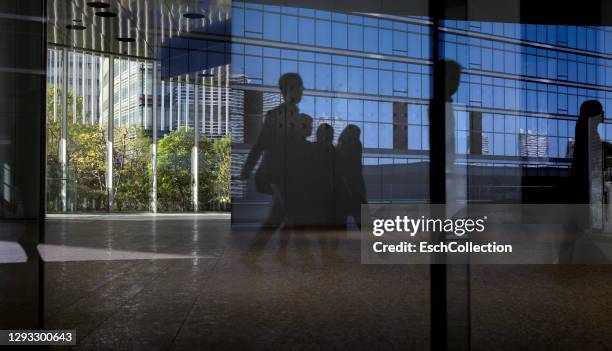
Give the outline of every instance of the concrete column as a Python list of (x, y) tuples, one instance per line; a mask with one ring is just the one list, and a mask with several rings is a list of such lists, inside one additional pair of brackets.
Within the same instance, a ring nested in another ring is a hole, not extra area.
[(206, 134), (206, 77), (205, 79), (206, 74), (206, 70), (203, 71), (202, 84), (202, 133)]
[[(153, 92), (152, 100), (152, 133), (151, 156), (151, 191), (150, 208), (151, 212), (156, 213), (157, 211), (157, 135), (157, 104), (158, 81), (159, 83), (157, 62), (152, 62), (152, 94)], [(162, 115), (163, 113), (163, 104), (162, 106)], [(162, 96), (162, 105), (163, 103), (163, 95)], [(163, 94), (163, 88), (161, 93)]]
[(181, 78), (179, 75), (177, 82), (177, 128), (181, 126), (181, 117), (182, 97), (181, 82)]
[(95, 107), (94, 102), (95, 98), (95, 81), (94, 79), (96, 76), (94, 72), (96, 64), (98, 61), (98, 57), (93, 55), (90, 58), (91, 65), (90, 70), (90, 79), (91, 83), (90, 92), (90, 121), (91, 125), (94, 125), (95, 121)]
[(86, 57), (84, 53), (83, 53), (79, 56), (81, 56), (81, 88), (82, 104), (81, 108), (82, 122), (84, 125), (86, 122), (86, 116), (85, 109), (86, 105), (85, 92), (85, 85), (86, 79), (85, 81), (86, 63)]
[(225, 86), (225, 133), (229, 133), (229, 105), (230, 75), (230, 65), (228, 64), (226, 65)]
[(209, 103), (210, 101), (209, 108), (209, 113), (210, 133), (214, 135), (214, 103), (215, 99), (214, 94), (214, 68), (210, 68), (210, 79), (209, 90), (210, 90), (209, 97), (210, 95)]
[(114, 131), (114, 56), (109, 56), (109, 75), (108, 110), (107, 133), (107, 153), (106, 160), (107, 164), (106, 171), (106, 183), (108, 198), (108, 211), (111, 212), (114, 206), (113, 170), (113, 153)]
[[(143, 96), (143, 111), (141, 125), (143, 125), (145, 129), (149, 127), (148, 118), (147, 108), (148, 106), (148, 92), (147, 88), (148, 64), (147, 62), (143, 62)], [(155, 87), (153, 87), (153, 91), (155, 91)]]
[(191, 170), (192, 176), (192, 203), (194, 212), (198, 212), (198, 157), (199, 135), (199, 98), (198, 94), (199, 90), (196, 84), (194, 84), (194, 144), (192, 148), (191, 162), (192, 164)]
[(220, 65), (217, 70), (217, 90), (218, 96), (217, 105), (218, 127), (218, 133), (222, 135), (222, 89), (221, 85), (222, 73), (222, 69)]
[(132, 119), (132, 97), (133, 99), (131, 92), (131, 71), (132, 63), (130, 59), (128, 57), (127, 64), (127, 117), (127, 127), (131, 127), (133, 122)]
[(170, 80), (169, 85), (169, 125), (170, 123), (169, 128), (171, 132), (173, 129), (174, 103), (173, 101), (174, 97), (173, 86), (173, 82), (174, 81)]
[(57, 118), (57, 106), (58, 98), (57, 94), (58, 88), (58, 69), (59, 71), (58, 63), (59, 59), (58, 50), (53, 50), (52, 53), (54, 69), (53, 70), (53, 84), (55, 95), (54, 93), (53, 110), (53, 121), (56, 122)]
[(187, 74), (185, 77), (185, 117), (186, 115), (185, 124), (187, 126), (189, 126), (190, 112), (190, 99), (189, 90), (190, 92), (189, 85), (189, 77)]
[(72, 104), (73, 120), (73, 124), (76, 124), (77, 120), (77, 102), (76, 104), (77, 98), (77, 68), (76, 70), (77, 62), (77, 56), (76, 51), (73, 50), (72, 53), (72, 88), (71, 86), (73, 97)]
[(68, 105), (67, 107), (68, 84), (68, 52), (65, 47), (62, 51), (62, 88), (61, 107), (62, 105), (61, 135), (59, 149), (59, 153), (60, 165), (62, 170), (62, 174), (60, 196), (61, 208), (62, 212), (67, 212), (67, 135), (67, 120), (68, 118), (67, 113)]

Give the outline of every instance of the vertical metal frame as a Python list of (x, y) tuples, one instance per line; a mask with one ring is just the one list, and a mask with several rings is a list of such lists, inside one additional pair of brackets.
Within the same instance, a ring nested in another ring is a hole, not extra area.
[(113, 153), (114, 131), (114, 78), (115, 70), (114, 72), (115, 59), (113, 55), (108, 56), (109, 64), (109, 72), (108, 76), (109, 78), (108, 107), (107, 138), (106, 175), (107, 199), (108, 203), (107, 204), (109, 213), (113, 210), (114, 204), (113, 174)]
[[(157, 132), (158, 100), (158, 84), (159, 80), (158, 73), (158, 66), (157, 62), (152, 62), (152, 95), (153, 93), (152, 102), (152, 133), (151, 156), (151, 191), (150, 208), (151, 212), (156, 213), (157, 211), (157, 145)], [(163, 113), (163, 86), (162, 84), (162, 115)]]
[[(199, 90), (197, 86), (197, 79), (194, 79), (194, 88), (193, 86), (194, 95), (194, 144), (192, 148), (192, 165), (191, 169), (192, 175), (192, 204), (194, 212), (198, 212), (198, 202), (199, 188), (198, 173), (199, 171), (198, 166), (199, 136), (200, 133), (199, 128), (199, 98), (198, 94)], [(190, 96), (187, 94), (188, 98)]]
[(68, 50), (64, 47), (62, 50), (62, 92), (61, 99), (62, 111), (60, 149), (60, 163), (62, 170), (61, 188), (60, 193), (61, 208), (62, 212), (67, 212), (67, 158), (67, 132), (68, 127), (67, 122), (67, 106), (68, 84), (68, 79), (67, 77), (68, 73), (67, 62)]

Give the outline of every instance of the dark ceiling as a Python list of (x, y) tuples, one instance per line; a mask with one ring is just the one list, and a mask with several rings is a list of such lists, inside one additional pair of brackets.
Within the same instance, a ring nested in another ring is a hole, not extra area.
[[(206, 21), (225, 21), (231, 15), (231, 0), (72, 0), (48, 0), (48, 39), (50, 43), (91, 50), (124, 54), (141, 57), (151, 57), (155, 46), (171, 37), (190, 37)], [(558, 0), (356, 0), (252, 0), (249, 2), (321, 9), (342, 12), (355, 12), (383, 14), (397, 16), (427, 16), (432, 11), (445, 18), (500, 22), (513, 22), (547, 24), (594, 25), (612, 25), (612, 0), (582, 0), (578, 1)], [(108, 4), (108, 8), (96, 8), (87, 4), (92, 1), (96, 1)], [(187, 13), (204, 14), (202, 19), (187, 19), (183, 15)], [(94, 13), (104, 11), (115, 13), (117, 17), (100, 17)], [(84, 26), (84, 30), (68, 30), (67, 26)], [(116, 40), (119, 38), (133, 38), (133, 42)]]

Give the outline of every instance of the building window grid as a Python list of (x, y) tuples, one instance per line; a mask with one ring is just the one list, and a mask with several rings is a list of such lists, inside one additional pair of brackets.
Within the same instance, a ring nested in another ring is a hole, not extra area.
[[(263, 67), (252, 71), (261, 72), (259, 76), (250, 78), (252, 84), (257, 84), (274, 85), (276, 80), (267, 76), (266, 61), (269, 67), (298, 67), (297, 71), (304, 75), (307, 89), (362, 93), (360, 88), (364, 81), (389, 81), (380, 77), (391, 78), (391, 91), (386, 94), (375, 88), (370, 93), (380, 95), (418, 97), (408, 93), (409, 87), (415, 85), (407, 79), (410, 73), (407, 69), (395, 69), (403, 65), (381, 60), (376, 68), (354, 63), (361, 60), (348, 57), (340, 58), (310, 53), (297, 52), (294, 59), (285, 58), (281, 52), (290, 50), (275, 49), (276, 55), (268, 56), (271, 50), (260, 47), (261, 56), (233, 52), (232, 64), (236, 59), (247, 63), (252, 62)], [(507, 79), (492, 78), (483, 76), (479, 77), (482, 82), (488, 80), (489, 84), (470, 82), (472, 75), (463, 74), (463, 83), (457, 96), (458, 102), (466, 102), (471, 106), (487, 107), (519, 111), (522, 105), (530, 105), (528, 96), (535, 96), (535, 106), (531, 110), (524, 108), (525, 112), (538, 112), (576, 116), (580, 104), (585, 100), (591, 98), (603, 99), (604, 104), (609, 104), (608, 93), (595, 90), (545, 84), (533, 84)], [(525, 48), (519, 45), (483, 40), (469, 40), (471, 54), (487, 49), (491, 50), (491, 56), (500, 51), (503, 58), (502, 62), (514, 64), (514, 70), (501, 70), (500, 73), (524, 74), (535, 69), (536, 77), (549, 79), (556, 73), (554, 79), (562, 81), (580, 73), (582, 82), (591, 81), (583, 77), (599, 76), (596, 71), (603, 69), (608, 72), (607, 60), (539, 49)], [(345, 16), (342, 20), (321, 14), (317, 11), (303, 13), (299, 10), (289, 13), (283, 13), (284, 9), (278, 7), (273, 11), (276, 15), (310, 19), (330, 29), (332, 38), (334, 24), (360, 25), (364, 28), (376, 29), (392, 36), (391, 51), (387, 42), (378, 42), (377, 53), (406, 55), (402, 36), (398, 31), (407, 34), (423, 34), (413, 29), (423, 27), (415, 24), (396, 23), (368, 18), (355, 19), (356, 16)], [(518, 141), (510, 141), (521, 133), (503, 130), (491, 132), (492, 153), (513, 156), (519, 155)], [(572, 138), (568, 135), (556, 135), (552, 127), (544, 133), (538, 129), (536, 136), (546, 136), (551, 157), (563, 157), (563, 151)], [(466, 151), (468, 132), (458, 128), (457, 149)], [(469, 60), (473, 55), (468, 54), (467, 68), (483, 68), (483, 59)], [(365, 121), (352, 121), (368, 130), (384, 123)], [(270, 12), (268, 6), (249, 6), (249, 11), (259, 12), (262, 16)], [(316, 75), (308, 72), (320, 70), (331, 73), (322, 76), (327, 81), (319, 83)], [(366, 134), (365, 143), (378, 146), (381, 135), (369, 139)], [(335, 47), (332, 43), (320, 42), (314, 39), (316, 46)], [(274, 78), (284, 73), (282, 68), (272, 72)], [(468, 30), (478, 32), (478, 24), (474, 23)], [(554, 119), (554, 123), (574, 123), (576, 122)], [(526, 119), (512, 115), (500, 115), (505, 118)], [(423, 128), (423, 125), (408, 122), (409, 126)], [(242, 7), (241, 3), (234, 3), (236, 11)], [(358, 83), (348, 85), (348, 77)], [(430, 80), (424, 76), (419, 72), (420, 80)], [(445, 47), (453, 45), (451, 40), (444, 43)], [(369, 79), (373, 73), (378, 75), (378, 79)], [(535, 67), (530, 67), (531, 59), (535, 60)], [(266, 39), (262, 28), (260, 39)], [(492, 99), (488, 94), (487, 90), (493, 90)], [(547, 66), (550, 62), (557, 70)], [(373, 52), (363, 47), (364, 52)], [(493, 104), (489, 101), (501, 101)], [(283, 19), (277, 22), (282, 25)], [(468, 92), (463, 92), (467, 86)]]

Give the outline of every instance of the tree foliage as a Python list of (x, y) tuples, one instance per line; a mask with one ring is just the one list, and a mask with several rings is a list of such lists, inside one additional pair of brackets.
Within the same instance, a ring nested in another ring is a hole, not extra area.
[[(89, 116), (81, 116), (82, 98), (76, 97), (76, 111), (72, 110), (73, 100), (72, 91), (67, 94), (67, 180), (71, 205), (68, 210), (85, 211), (106, 209), (107, 190), (106, 183), (106, 125), (87, 124)], [(152, 138), (149, 131), (135, 127), (120, 126), (114, 129), (113, 156), (113, 187), (116, 211), (147, 211), (150, 205), (152, 168), (151, 163), (151, 148)], [(158, 210), (163, 211), (192, 211), (191, 196), (191, 158), (194, 136), (194, 128), (184, 126), (165, 134), (157, 143), (157, 182)], [(230, 202), (231, 140), (229, 136), (214, 140), (201, 136), (198, 148), (198, 207), (202, 210), (228, 210)], [(61, 134), (61, 90), (50, 85), (48, 89), (47, 114), (47, 189), (49, 211), (60, 211), (59, 197), (63, 175), (60, 156)], [(57, 104), (54, 117), (54, 104)]]

